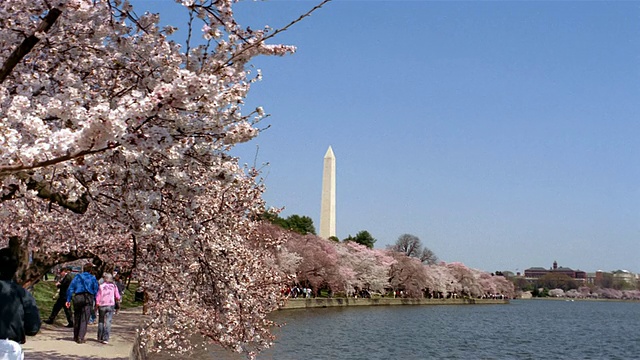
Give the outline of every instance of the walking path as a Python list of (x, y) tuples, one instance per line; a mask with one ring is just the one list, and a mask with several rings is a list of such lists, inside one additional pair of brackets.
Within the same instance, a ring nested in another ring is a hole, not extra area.
[(52, 325), (43, 324), (39, 333), (33, 337), (27, 337), (26, 343), (22, 345), (25, 355), (25, 360), (104, 360), (108, 359), (129, 360), (136, 333), (136, 329), (143, 319), (142, 308), (124, 309), (114, 316), (109, 344), (102, 344), (97, 341), (97, 325), (89, 325), (86, 337), (86, 343), (78, 344), (73, 341), (73, 329), (64, 327), (60, 323)]

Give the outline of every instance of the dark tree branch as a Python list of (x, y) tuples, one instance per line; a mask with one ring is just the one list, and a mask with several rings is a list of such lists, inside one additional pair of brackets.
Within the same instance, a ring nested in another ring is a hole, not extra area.
[[(43, 199), (47, 200), (73, 212), (79, 214), (84, 214), (86, 211), (90, 202), (90, 196), (87, 191), (81, 195), (79, 199), (72, 201), (69, 200), (67, 196), (60, 193), (52, 191), (49, 183), (45, 181), (36, 181), (28, 173), (18, 173), (17, 177), (26, 183), (28, 190), (34, 190), (38, 192), (37, 196)], [(12, 184), (8, 186), (8, 192), (0, 197), (0, 202), (12, 200), (16, 198), (19, 191), (19, 186)]]
[(84, 214), (86, 211), (90, 202), (90, 197), (88, 192), (83, 193), (77, 200), (71, 201), (65, 196), (56, 192), (52, 192), (49, 186), (46, 182), (40, 182), (30, 179), (27, 183), (27, 188), (30, 190), (34, 190), (38, 191), (37, 196), (50, 201), (77, 214)]
[(9, 247), (18, 259), (19, 264), (15, 279), (17, 283), (27, 288), (35, 284), (53, 267), (60, 264), (81, 259), (93, 259), (94, 263), (102, 263), (98, 255), (90, 250), (72, 250), (68, 252), (61, 253), (53, 252), (34, 252), (30, 254), (29, 243), (29, 235), (23, 237), (13, 236), (9, 238)]
[(40, 40), (34, 33), (44, 33), (48, 32), (61, 14), (61, 10), (57, 8), (52, 8), (38, 26), (33, 34), (24, 39), (22, 43), (12, 52), (5, 62), (0, 70), (0, 83), (4, 82), (4, 81), (16, 66), (33, 48)]

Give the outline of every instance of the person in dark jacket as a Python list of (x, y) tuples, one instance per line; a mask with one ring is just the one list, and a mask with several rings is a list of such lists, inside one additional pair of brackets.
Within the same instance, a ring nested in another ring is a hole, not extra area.
[(40, 329), (41, 319), (35, 300), (32, 295), (14, 281), (14, 277), (18, 267), (18, 262), (16, 257), (12, 253), (9, 248), (4, 248), (0, 250), (0, 358), (5, 359), (23, 359), (23, 353), (20, 345), (26, 342), (26, 336), (33, 336), (37, 334)]
[(71, 267), (63, 267), (60, 273), (61, 279), (56, 285), (59, 289), (59, 294), (57, 299), (53, 307), (51, 314), (48, 319), (43, 321), (48, 324), (53, 324), (57, 315), (61, 309), (63, 309), (67, 320), (67, 328), (73, 327), (73, 321), (71, 309), (65, 306), (66, 300), (67, 291), (71, 282), (75, 275), (71, 271)]
[[(120, 273), (116, 273), (114, 276), (114, 283), (118, 289), (118, 291), (121, 296), (121, 299), (124, 295), (125, 289), (125, 285), (122, 280)], [(119, 313), (120, 307), (120, 301), (117, 301), (115, 307), (115, 314)]]
[(75, 276), (71, 282), (67, 291), (66, 298), (66, 307), (69, 308), (73, 299), (74, 322), (73, 324), (74, 332), (74, 340), (78, 343), (84, 343), (88, 324), (95, 301), (95, 297), (98, 291), (99, 286), (96, 277), (91, 273), (93, 266), (90, 262), (83, 266), (83, 272)]

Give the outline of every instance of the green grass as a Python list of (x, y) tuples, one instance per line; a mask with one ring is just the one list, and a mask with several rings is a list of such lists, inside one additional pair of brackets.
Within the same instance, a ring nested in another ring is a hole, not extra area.
[(40, 311), (41, 318), (46, 319), (51, 313), (51, 311), (56, 300), (53, 295), (57, 295), (58, 291), (54, 281), (39, 281), (34, 287), (32, 293), (36, 301), (36, 303)]
[[(34, 287), (32, 293), (35, 299), (41, 315), (41, 318), (46, 319), (51, 313), (51, 311), (57, 299), (58, 289), (55, 285), (55, 281), (39, 281)], [(121, 304), (121, 308), (129, 308), (141, 306), (142, 302), (134, 302), (134, 296), (135, 290), (138, 286), (137, 283), (132, 282), (129, 287), (129, 289), (126, 289)]]
[(122, 297), (121, 307), (126, 309), (127, 308), (131, 308), (135, 307), (142, 306), (142, 302), (138, 302), (134, 301), (134, 295), (135, 291), (138, 287), (138, 283), (136, 282), (132, 282), (127, 290), (126, 288), (125, 291), (123, 298)]

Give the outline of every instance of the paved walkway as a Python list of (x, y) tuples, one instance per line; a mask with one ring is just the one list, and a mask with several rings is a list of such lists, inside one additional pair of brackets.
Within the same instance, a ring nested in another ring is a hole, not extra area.
[(136, 333), (136, 327), (143, 321), (142, 307), (121, 310), (113, 319), (109, 344), (102, 344), (97, 341), (97, 325), (89, 325), (86, 337), (86, 343), (78, 344), (73, 341), (73, 329), (64, 327), (66, 320), (62, 320), (64, 316), (58, 316), (58, 323), (53, 325), (43, 324), (39, 333), (33, 337), (27, 337), (27, 341), (23, 346), (26, 360), (102, 360), (109, 359), (128, 360)]

